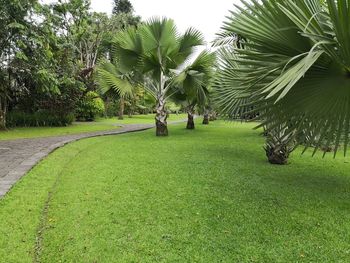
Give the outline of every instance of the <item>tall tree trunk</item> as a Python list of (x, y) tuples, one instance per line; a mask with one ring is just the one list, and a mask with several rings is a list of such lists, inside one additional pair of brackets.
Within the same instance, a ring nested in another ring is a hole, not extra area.
[(156, 114), (155, 120), (156, 122), (156, 136), (168, 136), (167, 119), (167, 113), (165, 107), (165, 98), (163, 94), (160, 94), (157, 99)]
[(0, 130), (2, 130), (6, 129), (6, 114), (7, 106), (6, 99), (2, 100), (0, 97)]
[(203, 121), (202, 124), (207, 125), (209, 124), (209, 115), (208, 110), (205, 110), (204, 115)]
[(119, 109), (118, 118), (119, 120), (123, 120), (125, 118), (123, 117), (124, 113), (125, 103), (124, 98), (121, 98), (120, 101)]
[(6, 129), (6, 116), (4, 111), (0, 109), (0, 130), (2, 130)]
[(186, 129), (195, 129), (194, 116), (193, 112), (194, 111), (190, 110), (188, 112), (188, 119)]

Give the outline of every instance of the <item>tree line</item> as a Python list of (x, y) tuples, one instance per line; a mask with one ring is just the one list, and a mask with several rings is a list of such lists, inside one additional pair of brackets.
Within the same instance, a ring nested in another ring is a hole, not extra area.
[[(39, 121), (39, 116), (43, 116), (42, 119), (50, 119), (47, 124), (65, 125), (69, 123), (77, 112), (83, 112), (91, 100), (95, 101), (99, 97), (95, 70), (99, 60), (108, 57), (114, 36), (117, 32), (130, 26), (136, 26), (140, 23), (141, 19), (133, 13), (133, 8), (128, 0), (115, 0), (112, 16), (90, 11), (90, 0), (72, 0), (68, 1), (60, 0), (52, 4), (42, 4), (36, 0), (0, 0), (0, 127), (5, 129), (7, 120), (14, 124), (20, 116), (27, 119), (29, 125)], [(94, 107), (88, 109), (101, 108), (101, 105), (95, 103)], [(30, 115), (34, 119), (30, 124)]]

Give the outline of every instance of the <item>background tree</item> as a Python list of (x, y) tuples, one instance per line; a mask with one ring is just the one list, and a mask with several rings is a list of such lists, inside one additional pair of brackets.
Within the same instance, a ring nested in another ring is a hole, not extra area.
[[(16, 57), (17, 51), (17, 46), (22, 44), (21, 39), (23, 34), (30, 26), (27, 19), (29, 14), (34, 11), (32, 10), (36, 4), (36, 0), (20, 0), (16, 1), (6, 0), (2, 0), (0, 3), (0, 72), (0, 129), (6, 128), (6, 116), (10, 94), (13, 87), (13, 82), (11, 74), (12, 70), (11, 64), (14, 57)], [(21, 54), (17, 55), (21, 57)]]
[(113, 63), (107, 60), (104, 60), (100, 62), (97, 73), (98, 77), (98, 82), (101, 88), (101, 92), (104, 94), (112, 93), (112, 96), (116, 94), (119, 98), (119, 106), (118, 119), (122, 120), (124, 115), (125, 105), (125, 101), (132, 98), (136, 96), (137, 83), (137, 79), (133, 79), (136, 73), (132, 72), (123, 72), (118, 65), (118, 58), (112, 59)]
[(117, 36), (117, 43), (116, 50), (118, 50), (118, 55), (120, 59), (120, 66), (125, 69), (132, 71), (136, 68), (148, 77), (149, 81), (144, 85), (147, 89), (155, 98), (157, 102), (156, 113), (156, 136), (168, 136), (166, 102), (168, 98), (167, 93), (173, 85), (181, 66), (194, 53), (194, 48), (203, 44), (203, 38), (201, 33), (195, 29), (191, 28), (182, 35), (178, 33), (173, 20), (164, 18), (164, 19), (155, 18), (142, 25), (137, 29), (130, 29), (126, 30)]
[(187, 129), (195, 129), (194, 118), (195, 107), (197, 106), (203, 109), (205, 109), (209, 101), (209, 90), (214, 74), (214, 64), (216, 59), (215, 54), (207, 51), (202, 51), (198, 56), (193, 62), (193, 63), (188, 66), (176, 77), (175, 82), (176, 89), (175, 92), (179, 92), (182, 94), (178, 98), (182, 99), (185, 103), (188, 116)]
[[(84, 99), (89, 92), (97, 90), (95, 70), (98, 60), (110, 57), (111, 42), (115, 34), (122, 29), (130, 25), (137, 25), (141, 19), (130, 13), (122, 13), (109, 17), (105, 14), (90, 12), (90, 0), (74, 0), (66, 1), (60, 0), (52, 4), (47, 5), (34, 1), (14, 1), (2, 0), (0, 4), (1, 17), (0, 40), (0, 126), (4, 128), (6, 119), (11, 118), (11, 125), (19, 125), (24, 122), (20, 118), (16, 124), (16, 116), (32, 115), (49, 118), (54, 117), (57, 121), (57, 125), (66, 125), (73, 120), (72, 115), (77, 112), (78, 102)], [(30, 125), (37, 123), (41, 125), (45, 123), (52, 125), (52, 121), (31, 122)], [(13, 116), (5, 116), (7, 111)]]
[(116, 15), (124, 13), (125, 14), (129, 14), (133, 12), (134, 10), (133, 6), (129, 0), (114, 0), (113, 12), (111, 12), (115, 15)]

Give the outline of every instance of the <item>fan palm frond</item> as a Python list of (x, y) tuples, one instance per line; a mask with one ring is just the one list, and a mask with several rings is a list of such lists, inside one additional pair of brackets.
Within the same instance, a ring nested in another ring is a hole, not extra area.
[(203, 105), (207, 102), (208, 98), (209, 91), (208, 90), (211, 85), (212, 80), (214, 75), (214, 67), (216, 59), (215, 54), (207, 51), (202, 51), (194, 61), (181, 72), (177, 76), (174, 80), (174, 85), (177, 85), (179, 87), (183, 94), (186, 94), (187, 100), (195, 100), (199, 105)]
[(259, 112), (264, 125), (273, 129), (274, 125), (287, 125), (298, 133), (304, 135), (298, 136), (299, 142), (305, 142), (310, 134), (314, 134), (312, 143), (309, 139), (307, 146), (315, 145), (315, 153), (318, 148), (326, 148), (330, 144), (334, 145), (335, 154), (342, 144), (345, 154), (348, 146), (350, 125), (350, 0), (328, 0), (326, 4), (318, 0), (278, 0), (274, 1), (266, 0), (258, 1), (252, 0), (250, 4), (244, 1), (245, 7), (237, 7), (238, 11), (232, 12), (232, 16), (226, 24), (225, 29), (241, 36), (246, 40), (244, 47), (232, 49), (227, 48), (220, 51), (220, 67), (215, 84), (216, 101), (224, 113), (230, 117), (251, 112)]
[(108, 91), (112, 90), (117, 93), (120, 97), (127, 98), (131, 98), (133, 95), (134, 85), (129, 81), (127, 76), (122, 74), (115, 65), (108, 61), (101, 61), (98, 67), (97, 72), (97, 79), (103, 94), (108, 92)]

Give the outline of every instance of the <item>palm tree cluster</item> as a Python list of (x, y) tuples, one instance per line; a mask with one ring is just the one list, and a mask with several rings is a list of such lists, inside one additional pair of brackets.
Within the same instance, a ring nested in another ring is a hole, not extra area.
[(208, 51), (204, 51), (199, 54), (197, 58), (181, 72), (179, 73), (174, 82), (175, 92), (175, 101), (185, 107), (188, 115), (187, 129), (195, 129), (194, 116), (196, 106), (204, 113), (203, 124), (209, 124), (207, 109), (210, 104), (210, 93), (215, 71), (213, 67), (216, 57), (214, 53), (209, 53)]
[(196, 48), (204, 44), (203, 36), (200, 32), (190, 27), (184, 34), (180, 34), (177, 29), (173, 20), (164, 18), (154, 18), (137, 27), (130, 27), (116, 35), (111, 53), (111, 57), (110, 61), (102, 61), (98, 70), (99, 82), (101, 86), (105, 91), (113, 89), (123, 97), (132, 95), (133, 86), (143, 86), (156, 100), (156, 136), (168, 136), (167, 122), (168, 114), (166, 110), (166, 101), (175, 94), (182, 93), (190, 100), (203, 104), (207, 101), (207, 92), (213, 73), (213, 68), (215, 60), (215, 55), (207, 51), (202, 52), (192, 63), (188, 62), (195, 53)]
[(328, 149), (331, 145), (335, 154), (342, 146), (345, 155), (349, 142), (350, 120), (350, 0), (260, 0), (254, 0), (244, 3), (243, 7), (236, 6), (236, 11), (232, 12), (230, 17), (223, 28), (222, 39), (217, 39), (220, 46), (220, 67), (215, 84), (216, 102), (222, 112), (230, 118), (256, 116), (262, 120), (261, 126), (266, 128), (267, 138), (276, 138), (276, 133), (281, 138), (276, 140), (284, 143), (283, 147), (268, 140), (267, 147), (270, 154), (284, 151), (283, 156), (297, 144), (303, 144), (307, 148), (313, 145), (314, 153), (319, 149)]

